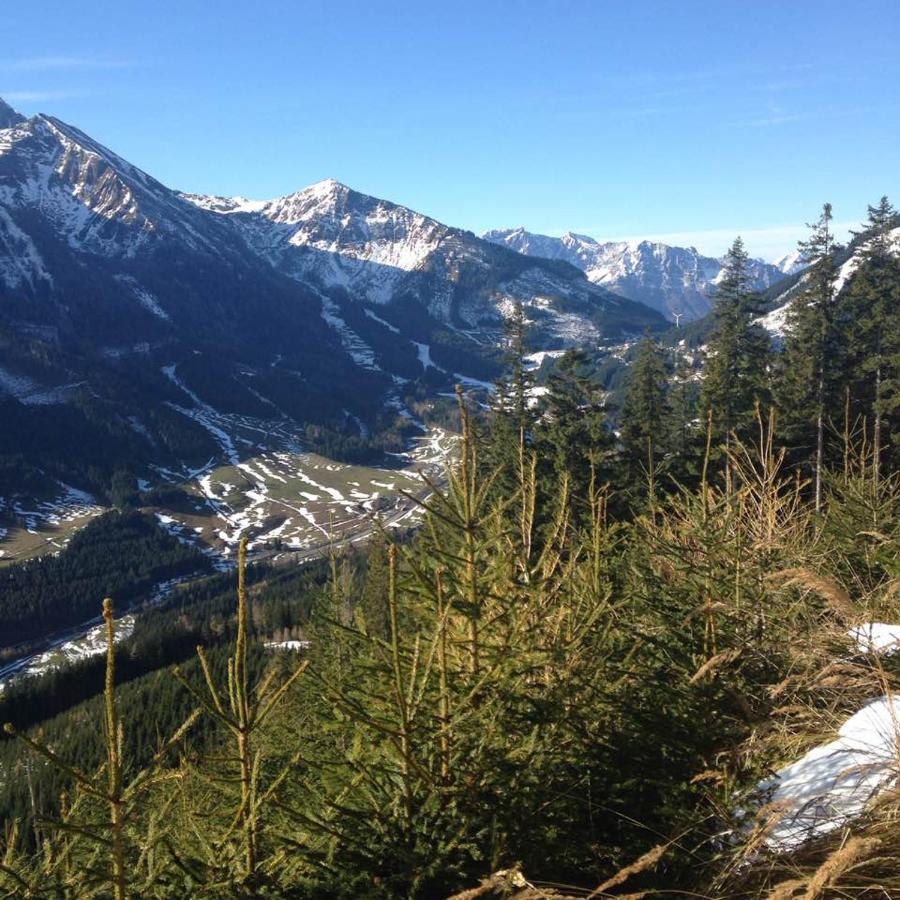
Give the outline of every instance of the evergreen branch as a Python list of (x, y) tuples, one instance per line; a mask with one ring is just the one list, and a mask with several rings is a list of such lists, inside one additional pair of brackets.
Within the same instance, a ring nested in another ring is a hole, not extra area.
[(99, 798), (107, 799), (106, 793), (95, 786), (89, 778), (80, 771), (67, 763), (52, 750), (19, 731), (11, 723), (7, 723), (3, 726), (5, 732), (21, 741), (34, 751), (49, 760), (56, 768), (70, 776), (87, 793)]

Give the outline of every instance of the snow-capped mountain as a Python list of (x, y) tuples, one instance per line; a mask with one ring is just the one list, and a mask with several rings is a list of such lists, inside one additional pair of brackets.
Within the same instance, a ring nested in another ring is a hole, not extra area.
[(251, 201), (244, 198), (226, 198), (187, 194), (183, 196), (202, 209), (229, 216), (254, 251), (298, 280), (314, 280), (323, 287), (346, 289), (374, 303), (389, 304), (410, 274), (425, 267), (428, 260), (453, 233), (453, 229), (403, 207), (358, 193), (334, 180), (325, 180), (283, 197), (268, 201)]
[[(701, 255), (695, 248), (682, 248), (651, 241), (601, 243), (589, 237), (568, 232), (560, 238), (532, 234), (522, 228), (488, 231), (483, 235), (486, 239), (529, 255), (566, 261), (582, 269), (591, 281), (621, 295), (648, 305), (672, 319), (677, 315), (690, 319), (700, 318), (711, 309), (717, 283), (722, 271), (722, 261)], [(751, 260), (750, 267), (752, 286), (755, 290), (765, 290), (784, 276), (779, 269), (760, 260)]]
[(785, 254), (774, 261), (773, 265), (785, 275), (788, 276), (796, 274), (806, 268), (807, 264), (803, 254), (798, 248)]
[(182, 195), (200, 208), (230, 219), (253, 252), (290, 277), (382, 307), (400, 300), (418, 302), (437, 322), (469, 330), (497, 326), (517, 301), (527, 306), (538, 331), (549, 341), (594, 340), (628, 322), (650, 324), (646, 311), (595, 286), (568, 267), (548, 265), (544, 259), (525, 260), (521, 254), (499, 251), (490, 243), (397, 204), (362, 194), (336, 181), (327, 179), (287, 196), (268, 201)]
[[(0, 263), (0, 276), (8, 288), (51, 291), (58, 275), (54, 270), (95, 257), (124, 270), (158, 253), (162, 245), (177, 244), (179, 252), (242, 262), (256, 268), (264, 261), (275, 272), (317, 289), (339, 290), (357, 302), (385, 305), (401, 299), (419, 301), (437, 321), (475, 328), (492, 318), (498, 326), (506, 309), (518, 300), (543, 312), (538, 316), (549, 321), (559, 305), (565, 306), (564, 322), (573, 305), (580, 307), (586, 335), (602, 335), (604, 312), (609, 306), (616, 328), (631, 315), (636, 330), (654, 322), (650, 312), (597, 288), (570, 269), (499, 252), (489, 243), (401, 206), (361, 194), (335, 181), (325, 181), (269, 202), (197, 196), (172, 191), (75, 128), (43, 114), (26, 120), (3, 104), (0, 137), (0, 205), (5, 253)], [(153, 291), (130, 271), (117, 271), (148, 312), (175, 321), (181, 311), (162, 302), (144, 302)], [(69, 260), (45, 248), (48, 242), (63, 246)]]
[[(49, 116), (39, 115), (25, 121), (4, 104), (0, 109), (0, 124), (7, 123), (0, 136), (0, 205), (9, 219), (19, 210), (33, 210), (72, 250), (110, 257), (133, 258), (146, 246), (169, 236), (192, 247), (221, 250), (215, 243), (215, 235), (203, 234), (197, 212), (165, 187), (73, 127)], [(39, 270), (40, 258), (32, 252), (30, 278), (49, 278), (48, 272)]]
[[(83, 413), (107, 430), (110, 448), (120, 444), (123, 460), (197, 457), (219, 450), (233, 457), (240, 445), (209, 417), (221, 413), (276, 419), (365, 440), (403, 419), (414, 421), (403, 398), (447, 390), (456, 380), (491, 380), (498, 372), (498, 342), (505, 316), (521, 301), (534, 325), (535, 349), (553, 349), (666, 326), (659, 313), (591, 283), (580, 270), (562, 262), (527, 257), (392, 203), (365, 195), (329, 180), (272, 201), (204, 197), (171, 190), (73, 126), (45, 114), (26, 119), (0, 101), (0, 404), (22, 401), (47, 426), (46, 441), (65, 439), (62, 430)], [(24, 441), (36, 429), (22, 424), (16, 435)]]

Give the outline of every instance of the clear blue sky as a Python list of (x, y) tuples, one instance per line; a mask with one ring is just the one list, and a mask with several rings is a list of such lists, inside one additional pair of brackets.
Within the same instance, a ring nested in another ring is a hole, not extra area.
[(555, 0), (551, 2), (356, 0), (274, 2), (270, 0), (94, 0), (6, 1), (3, 11), (0, 94), (25, 113), (49, 112), (85, 130), (169, 185), (191, 191), (268, 198), (329, 177), (474, 231), (520, 224), (539, 232), (581, 231), (599, 238), (653, 236), (718, 252), (740, 231), (754, 254), (771, 255), (793, 247), (799, 229), (829, 199), (839, 223), (857, 221), (883, 192), (900, 201), (900, 9), (899, 0), (670, 0)]

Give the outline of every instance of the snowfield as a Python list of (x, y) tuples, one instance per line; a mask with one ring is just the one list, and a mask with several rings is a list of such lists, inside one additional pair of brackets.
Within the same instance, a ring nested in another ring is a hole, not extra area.
[[(180, 540), (199, 547), (220, 567), (232, 566), (236, 549), (242, 537), (248, 537), (250, 552), (272, 556), (290, 552), (303, 558), (317, 555), (330, 544), (363, 540), (371, 533), (376, 518), (385, 526), (413, 525), (421, 516), (421, 508), (411, 497), (422, 499), (430, 492), (420, 474), (440, 480), (454, 455), (458, 437), (435, 427), (416, 440), (406, 453), (396, 454), (397, 468), (381, 468), (344, 464), (302, 450), (277, 423), (263, 423), (236, 416), (222, 416), (211, 409), (193, 409), (193, 418), (224, 434), (223, 443), (236, 450), (226, 465), (211, 464), (186, 476), (160, 469), (163, 479), (186, 486), (191, 507), (178, 509), (158, 508), (154, 510), (160, 525)], [(237, 445), (247, 442), (248, 433), (256, 440), (254, 453), (243, 460), (237, 457)], [(266, 435), (266, 443), (260, 442), (260, 432)]]
[(88, 523), (90, 519), (102, 513), (104, 509), (93, 496), (64, 483), (56, 482), (57, 490), (39, 498), (28, 501), (6, 499), (0, 495), (0, 561), (18, 561), (49, 552), (54, 553), (65, 547), (74, 532)]

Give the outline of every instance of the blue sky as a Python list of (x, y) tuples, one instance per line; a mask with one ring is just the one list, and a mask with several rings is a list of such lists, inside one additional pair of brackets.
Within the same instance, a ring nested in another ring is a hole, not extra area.
[(637, 0), (404, 2), (229, 0), (25, 2), (7, 0), (0, 65), (0, 95), (25, 113), (49, 112), (80, 127), (169, 185), (187, 190), (262, 198), (285, 194), (327, 176), (473, 231), (516, 225), (554, 235), (570, 229), (600, 238), (655, 237), (718, 254), (739, 231), (753, 253), (770, 257), (790, 248), (826, 199), (842, 226), (861, 220), (867, 204), (886, 192), (900, 203), (900, 6), (896, 0), (706, 0)]

